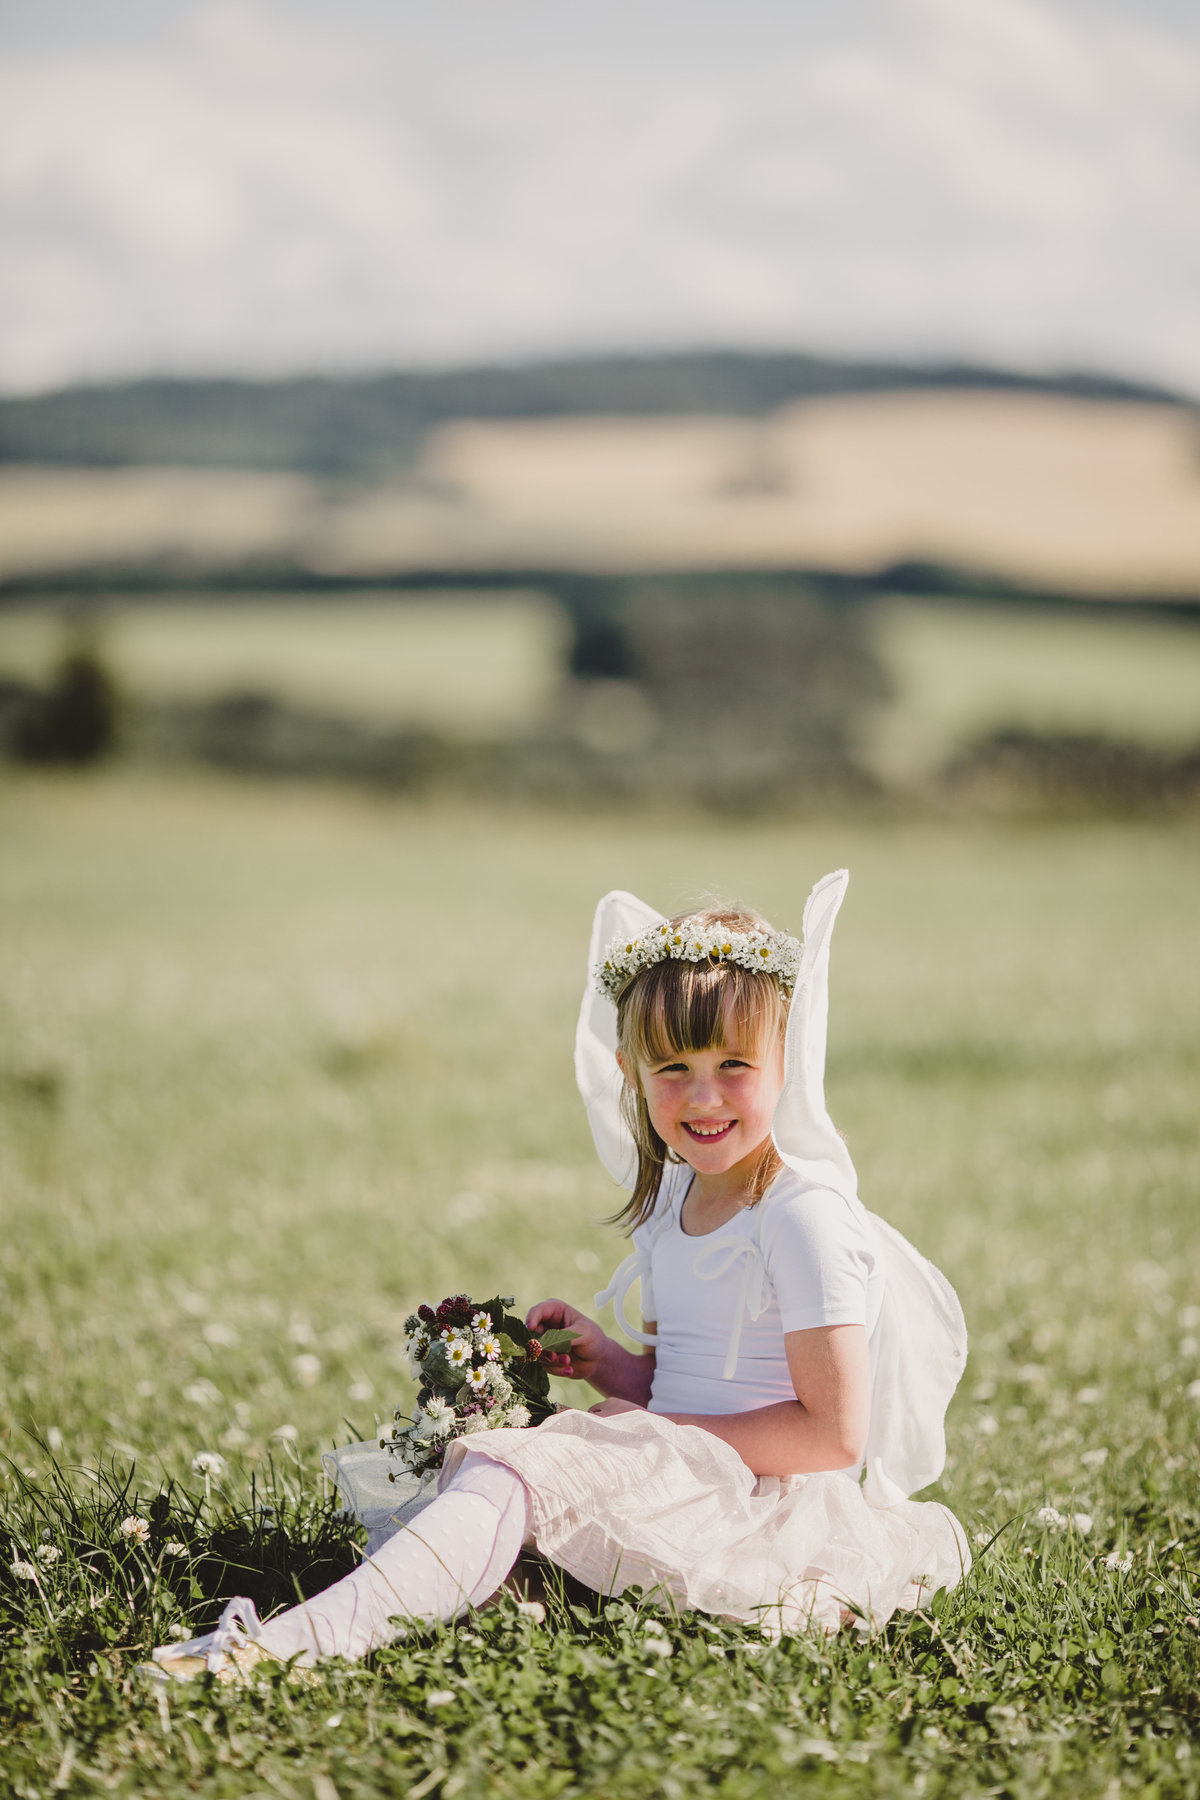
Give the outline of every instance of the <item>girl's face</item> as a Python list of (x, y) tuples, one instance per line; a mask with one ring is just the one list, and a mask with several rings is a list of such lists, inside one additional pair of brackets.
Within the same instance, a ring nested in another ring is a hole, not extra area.
[(759, 1152), (770, 1132), (773, 1113), (783, 1086), (783, 1045), (776, 1038), (752, 1047), (731, 1033), (734, 1041), (723, 1046), (696, 1051), (680, 1051), (664, 1062), (639, 1064), (638, 1072), (651, 1122), (665, 1144), (701, 1174), (722, 1174)]

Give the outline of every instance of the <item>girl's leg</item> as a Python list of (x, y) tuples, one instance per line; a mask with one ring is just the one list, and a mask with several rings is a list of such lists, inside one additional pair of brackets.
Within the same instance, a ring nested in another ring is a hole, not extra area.
[(264, 1624), (256, 1641), (271, 1656), (308, 1665), (325, 1655), (356, 1659), (393, 1640), (399, 1633), (393, 1619), (421, 1624), (450, 1619), (489, 1598), (503, 1582), (518, 1558), (528, 1527), (528, 1501), (523, 1482), (506, 1466), (469, 1455), (451, 1484), (438, 1498), (350, 1575), (315, 1597)]
[(449, 1487), (409, 1525), (402, 1528), (356, 1571), (312, 1599), (262, 1624), (252, 1602), (241, 1598), (228, 1603), (216, 1632), (188, 1643), (160, 1646), (147, 1669), (161, 1678), (189, 1678), (207, 1669), (225, 1679), (235, 1678), (264, 1657), (309, 1666), (325, 1655), (357, 1660), (402, 1633), (404, 1621), (424, 1624), (450, 1619), (491, 1597), (515, 1564), (528, 1529), (528, 1497), (522, 1481), (504, 1465), (468, 1455)]

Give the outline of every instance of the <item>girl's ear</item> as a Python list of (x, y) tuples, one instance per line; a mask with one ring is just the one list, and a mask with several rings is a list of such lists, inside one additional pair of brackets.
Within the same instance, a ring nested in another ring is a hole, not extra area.
[(637, 1088), (636, 1074), (631, 1072), (627, 1066), (623, 1052), (619, 1048), (615, 1054), (618, 1065), (626, 1084), (636, 1090)]

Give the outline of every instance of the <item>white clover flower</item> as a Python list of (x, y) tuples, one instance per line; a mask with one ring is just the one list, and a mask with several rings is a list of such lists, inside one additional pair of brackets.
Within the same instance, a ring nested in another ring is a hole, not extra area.
[(987, 1529), (980, 1527), (973, 1534), (973, 1540), (976, 1546), (981, 1548), (985, 1546), (990, 1542), (992, 1534)]
[(670, 1658), (674, 1653), (674, 1646), (668, 1639), (662, 1636), (646, 1635), (643, 1639), (642, 1647), (644, 1653), (662, 1658)]
[(292, 1365), (293, 1373), (300, 1384), (308, 1387), (316, 1384), (322, 1373), (322, 1365), (319, 1358), (310, 1352), (298, 1354), (293, 1360)]
[(1039, 1524), (1045, 1528), (1060, 1531), (1066, 1527), (1068, 1522), (1065, 1516), (1055, 1508), (1051, 1506), (1044, 1506), (1038, 1510), (1036, 1517)]
[(1127, 1573), (1132, 1569), (1133, 1563), (1132, 1555), (1128, 1553), (1123, 1554), (1115, 1551), (1105, 1556), (1103, 1560), (1105, 1568), (1122, 1573)]
[(526, 1600), (517, 1602), (517, 1611), (519, 1615), (528, 1618), (535, 1624), (540, 1625), (544, 1623), (546, 1615), (545, 1608), (541, 1602)]
[(446, 1354), (449, 1365), (452, 1369), (457, 1369), (469, 1364), (472, 1356), (472, 1345), (459, 1339), (448, 1343)]
[(505, 1422), (510, 1427), (523, 1429), (529, 1425), (531, 1416), (528, 1408), (519, 1402), (506, 1409)]
[(61, 1560), (62, 1552), (59, 1547), (51, 1543), (41, 1543), (36, 1552), (37, 1560), (44, 1565), (51, 1565)]
[(120, 1526), (120, 1533), (126, 1539), (143, 1545), (149, 1541), (151, 1533), (151, 1527), (148, 1520), (138, 1515), (130, 1515), (123, 1520)]
[(502, 1352), (499, 1340), (493, 1333), (480, 1334), (477, 1343), (477, 1347), (480, 1353), (490, 1362), (497, 1362), (501, 1357)]
[(1092, 1530), (1094, 1521), (1092, 1515), (1080, 1512), (1071, 1514), (1069, 1521), (1071, 1528), (1082, 1535), (1088, 1535)]
[(466, 1378), (466, 1386), (477, 1395), (487, 1391), (488, 1383), (484, 1368), (473, 1368), (468, 1371)]
[(493, 1328), (490, 1315), (481, 1310), (472, 1314), (471, 1325), (474, 1330), (481, 1332), (490, 1332)]
[(299, 1434), (298, 1429), (294, 1424), (284, 1423), (271, 1434), (273, 1439), (283, 1442), (291, 1443), (297, 1441)]
[(1106, 1462), (1109, 1452), (1107, 1447), (1100, 1447), (1084, 1452), (1081, 1457), (1081, 1463), (1085, 1466), (1091, 1468), (1098, 1468)]
[(1200, 1401), (1200, 1379), (1191, 1381), (1185, 1390), (1185, 1395), (1189, 1400)]
[(34, 1565), (26, 1561), (14, 1560), (11, 1564), (11, 1571), (16, 1579), (37, 1583), (38, 1578), (38, 1571)]
[(184, 1556), (188, 1554), (186, 1545), (178, 1540), (170, 1540), (164, 1546), (164, 1554), (170, 1556), (175, 1557)]
[(462, 1431), (464, 1435), (471, 1435), (489, 1429), (488, 1416), (481, 1412), (467, 1414), (462, 1423)]
[(200, 1407), (209, 1407), (220, 1403), (222, 1397), (219, 1389), (209, 1380), (202, 1378), (184, 1387), (181, 1391), (183, 1398), (193, 1405)]
[[(191, 1469), (194, 1474), (218, 1480), (225, 1474), (226, 1466), (225, 1460), (219, 1453), (212, 1451), (200, 1451), (192, 1458)], [(278, 1431), (275, 1436), (281, 1436)]]
[(452, 1690), (435, 1690), (427, 1695), (425, 1705), (430, 1709), (437, 1709), (454, 1703), (458, 1697)]

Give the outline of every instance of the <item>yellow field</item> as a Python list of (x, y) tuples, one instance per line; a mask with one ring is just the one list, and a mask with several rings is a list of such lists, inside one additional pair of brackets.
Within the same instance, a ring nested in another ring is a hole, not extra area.
[(863, 572), (909, 558), (975, 567), (1056, 589), (1173, 594), (1200, 592), (1200, 470), (1194, 416), (1166, 405), (1102, 403), (1010, 392), (912, 392), (804, 401), (761, 421), (724, 418), (615, 418), (457, 423), (435, 431), (414, 474), (370, 487), (323, 484), (301, 476), (220, 471), (10, 469), (0, 475), (0, 578), (84, 563), (173, 558), (201, 567), (237, 565), (249, 558), (283, 559), (330, 573), (382, 575), (415, 568), (553, 567), (605, 569), (812, 564)]

